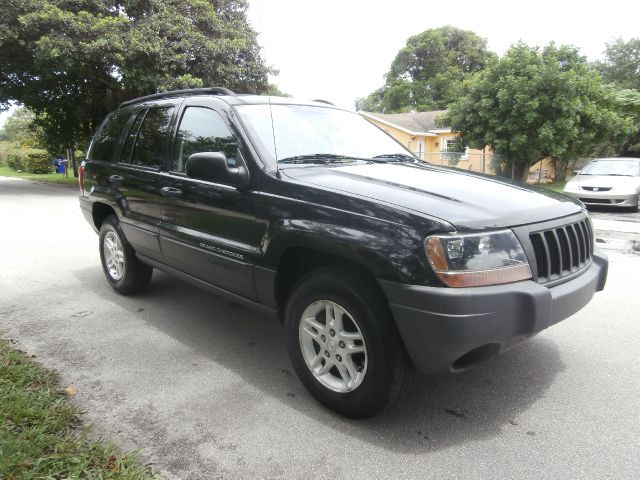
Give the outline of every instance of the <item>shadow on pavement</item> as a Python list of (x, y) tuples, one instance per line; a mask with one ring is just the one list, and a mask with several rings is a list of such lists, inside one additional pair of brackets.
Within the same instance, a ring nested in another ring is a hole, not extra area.
[[(418, 378), (414, 390), (403, 401), (372, 419), (355, 421), (343, 418), (316, 403), (296, 378), (287, 356), (282, 325), (275, 320), (261, 317), (157, 271), (147, 292), (134, 297), (118, 296), (106, 283), (99, 267), (74, 271), (80, 282), (100, 296), (124, 308), (150, 325), (241, 377), (247, 383), (317, 422), (358, 439), (391, 451), (409, 453), (435, 451), (500, 434), (503, 429), (517, 428), (519, 416), (545, 394), (559, 372), (564, 368), (558, 348), (553, 341), (537, 337), (502, 355), (493, 358), (471, 371), (458, 374), (444, 373)], [(241, 407), (235, 405), (216, 405), (216, 410), (236, 414)]]

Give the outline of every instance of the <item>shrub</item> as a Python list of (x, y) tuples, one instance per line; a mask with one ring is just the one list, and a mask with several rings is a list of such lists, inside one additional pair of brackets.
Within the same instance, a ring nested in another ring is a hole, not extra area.
[(9, 153), (16, 148), (16, 146), (13, 142), (5, 141), (0, 141), (0, 166), (4, 166), (7, 165), (7, 158)]
[(18, 148), (16, 149), (12, 149), (7, 152), (6, 161), (7, 165), (11, 168), (17, 171), (25, 169), (25, 153), (23, 149)]
[(25, 153), (24, 164), (25, 170), (30, 173), (41, 174), (52, 173), (54, 169), (51, 157), (45, 150), (31, 149)]

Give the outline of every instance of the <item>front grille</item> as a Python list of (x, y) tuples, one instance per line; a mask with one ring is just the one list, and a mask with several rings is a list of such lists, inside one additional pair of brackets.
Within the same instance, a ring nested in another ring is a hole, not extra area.
[(580, 198), (578, 199), (584, 203), (588, 203), (595, 204), (593, 203), (602, 204), (611, 204), (611, 201), (608, 199), (585, 198), (584, 198)]
[(537, 281), (541, 283), (556, 280), (569, 275), (581, 269), (590, 263), (593, 253), (593, 232), (589, 220), (581, 220), (571, 224), (529, 234), (534, 251), (537, 270)]
[(612, 187), (594, 187), (582, 186), (581, 188), (588, 191), (597, 191), (604, 192), (608, 191), (612, 189)]

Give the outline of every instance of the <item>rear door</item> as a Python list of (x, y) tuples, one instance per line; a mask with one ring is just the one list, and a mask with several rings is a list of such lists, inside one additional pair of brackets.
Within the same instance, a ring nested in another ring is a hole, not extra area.
[(157, 259), (162, 259), (158, 235), (158, 229), (162, 212), (161, 203), (163, 198), (161, 194), (162, 182), (162, 170), (167, 153), (170, 129), (176, 109), (175, 102), (164, 102), (142, 107), (135, 111), (129, 124), (130, 126), (121, 148), (118, 161), (112, 167), (109, 179), (110, 184), (121, 196), (121, 203), (125, 214), (121, 221), (122, 227), (128, 240), (138, 253)]
[(224, 113), (217, 109), (215, 101), (196, 97), (185, 101), (181, 108), (170, 163), (170, 169), (164, 186), (167, 191), (163, 209), (161, 246), (167, 264), (228, 291), (250, 298), (256, 298), (253, 282), (253, 263), (258, 250), (259, 241), (254, 214), (254, 195), (251, 188), (239, 189), (232, 185), (198, 180), (185, 176), (185, 165), (190, 155), (200, 152), (224, 152), (231, 167), (240, 159), (239, 139), (232, 131)]

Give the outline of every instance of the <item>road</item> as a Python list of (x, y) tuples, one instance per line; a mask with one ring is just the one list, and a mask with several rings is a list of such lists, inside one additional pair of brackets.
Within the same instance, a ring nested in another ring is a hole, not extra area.
[(444, 373), (421, 378), (409, 398), (389, 411), (363, 422), (341, 418), (314, 402), (295, 377), (284, 348), (282, 326), (157, 272), (148, 291), (138, 296), (121, 297), (107, 285), (100, 267), (96, 236), (78, 211), (77, 190), (0, 177), (0, 336), (11, 339), (43, 365), (59, 371), (64, 385), (75, 385), (79, 392), (73, 399), (84, 408), (95, 429), (128, 448), (140, 448), (144, 457), (164, 478), (173, 479), (309, 479), (363, 478), (370, 479), (492, 479), (640, 479), (640, 296), (638, 290), (640, 255), (611, 249), (609, 285), (585, 309), (515, 349), (462, 374)]

